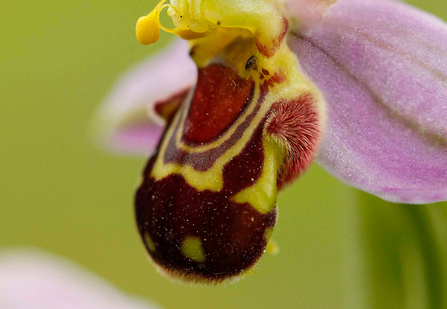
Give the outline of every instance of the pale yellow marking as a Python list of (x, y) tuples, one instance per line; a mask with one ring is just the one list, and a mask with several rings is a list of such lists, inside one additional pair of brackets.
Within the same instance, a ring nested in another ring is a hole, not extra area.
[(256, 271), (257, 265), (248, 269), (241, 273), (243, 274), (240, 275), (247, 276), (252, 274)]
[(181, 251), (184, 256), (190, 259), (201, 263), (205, 262), (205, 256), (203, 252), (203, 248), (202, 247), (200, 238), (194, 237), (187, 237), (183, 242), (181, 246)]
[(148, 233), (146, 232), (144, 235), (144, 240), (148, 248), (151, 252), (155, 252), (156, 248), (155, 249), (155, 245)]

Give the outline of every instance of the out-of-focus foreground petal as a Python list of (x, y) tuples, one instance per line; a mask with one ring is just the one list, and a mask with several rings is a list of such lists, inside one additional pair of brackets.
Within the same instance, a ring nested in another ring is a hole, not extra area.
[(329, 172), (348, 183), (389, 201), (409, 203), (428, 203), (447, 199), (447, 26), (443, 21), (400, 2), (376, 0), (341, 0), (330, 9), (327, 15), (318, 26), (304, 33), (296, 33), (291, 37), (290, 45), (297, 55), (304, 70), (324, 94), (328, 105), (328, 125), (317, 159)]
[(164, 124), (162, 119), (154, 112), (155, 103), (167, 100), (177, 93), (189, 88), (195, 84), (197, 74), (195, 66), (188, 53), (187, 42), (178, 40), (168, 48), (162, 51), (158, 56), (152, 57), (132, 70), (121, 78), (115, 86), (100, 108), (94, 121), (98, 142), (104, 145), (108, 149), (115, 151), (148, 155), (155, 148), (162, 133)]
[(46, 254), (30, 251), (20, 250), (0, 254), (0, 308), (17, 309), (95, 309), (99, 308), (118, 309), (155, 309), (156, 307), (142, 301), (127, 296), (101, 279), (87, 272), (83, 269), (65, 260), (59, 259)]

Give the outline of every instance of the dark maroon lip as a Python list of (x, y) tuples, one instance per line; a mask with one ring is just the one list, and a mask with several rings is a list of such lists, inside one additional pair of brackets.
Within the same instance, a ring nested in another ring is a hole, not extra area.
[[(277, 216), (276, 201), (268, 200), (270, 212), (262, 213), (248, 202), (236, 203), (234, 196), (259, 182), (266, 161), (264, 144), (266, 134), (275, 138), (276, 143), (283, 143), (289, 154), (275, 159), (285, 161), (271, 180), (281, 188), (301, 173), (307, 166), (315, 149), (318, 130), (318, 119), (312, 95), (305, 93), (293, 100), (266, 101), (270, 90), (284, 82), (284, 76), (278, 72), (260, 71), (261, 83), (256, 83), (250, 78), (246, 79), (240, 78), (235, 70), (220, 64), (213, 63), (200, 69), (197, 85), (189, 96), (182, 92), (175, 100), (189, 98), (188, 102), (161, 105), (159, 109), (168, 122), (164, 135), (156, 152), (149, 161), (143, 175), (143, 182), (135, 195), (135, 210), (138, 229), (150, 255), (157, 265), (166, 273), (185, 280), (203, 283), (216, 283), (242, 275), (256, 264), (263, 255)], [(242, 150), (223, 166), (222, 171), (222, 186), (219, 191), (199, 190), (188, 182), (183, 174), (175, 173), (159, 178), (153, 177), (152, 170), (156, 161), (162, 164), (188, 165), (198, 172), (208, 172), (218, 159), (222, 156), (246, 134), (250, 134)], [(182, 250), (183, 244), (192, 239), (199, 244), (200, 259), (192, 258)], [(213, 148), (190, 152), (177, 143), (196, 148), (218, 140), (227, 131), (227, 136)], [(259, 116), (262, 104), (271, 104), (269, 111), (260, 122), (254, 122), (255, 117)], [(161, 150), (160, 144), (167, 145)], [(304, 142), (293, 141), (297, 138)], [(242, 114), (244, 119), (238, 122)]]
[[(195, 278), (199, 281), (221, 281), (238, 275), (255, 265), (262, 255), (267, 244), (266, 231), (273, 228), (276, 222), (276, 207), (270, 212), (266, 214), (261, 214), (248, 203), (240, 204), (231, 201), (230, 197), (249, 186), (260, 177), (264, 158), (262, 143), (262, 128), (260, 128), (242, 152), (226, 165), (223, 172), (224, 186), (220, 192), (204, 191), (199, 191), (187, 183), (181, 175), (171, 175), (156, 182), (150, 175), (156, 156), (149, 161), (144, 173), (144, 181), (136, 193), (135, 202), (136, 219), (139, 231), (144, 241), (145, 234), (149, 235), (155, 246), (155, 251), (148, 250), (153, 260), (169, 273), (174, 273), (181, 277)], [(200, 239), (205, 257), (205, 262), (194, 261), (183, 255), (181, 251), (181, 243), (190, 237), (194, 237)], [(252, 173), (241, 173), (242, 169)]]

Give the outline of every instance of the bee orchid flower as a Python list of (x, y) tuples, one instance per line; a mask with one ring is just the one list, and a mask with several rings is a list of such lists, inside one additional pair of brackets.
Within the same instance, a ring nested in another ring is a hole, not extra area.
[[(150, 14), (137, 22), (137, 37), (142, 44), (156, 43), (161, 29), (175, 34), (186, 41), (177, 42), (160, 55), (147, 61), (125, 76), (106, 100), (100, 111), (101, 139), (112, 150), (151, 155), (135, 199), (135, 210), (138, 229), (148, 252), (162, 272), (179, 279), (201, 283), (216, 283), (234, 279), (251, 272), (264, 252), (276, 222), (277, 210), (276, 202), (277, 192), (300, 176), (314, 159), (332, 174), (348, 184), (392, 202), (425, 203), (447, 200), (447, 25), (439, 19), (401, 2), (385, 0), (256, 0), (205, 0), (199, 1), (171, 0), (169, 5), (162, 0)], [(158, 17), (165, 8), (175, 27), (170, 30), (161, 24)]]

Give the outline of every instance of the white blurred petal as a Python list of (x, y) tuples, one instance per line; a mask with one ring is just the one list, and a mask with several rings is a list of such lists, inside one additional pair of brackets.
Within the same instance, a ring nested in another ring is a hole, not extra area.
[(98, 308), (117, 309), (156, 309), (156, 307), (136, 298), (129, 297), (102, 279), (71, 262), (40, 252), (19, 250), (17, 251), (4, 252), (0, 254), (0, 308), (5, 309), (88, 309)]

